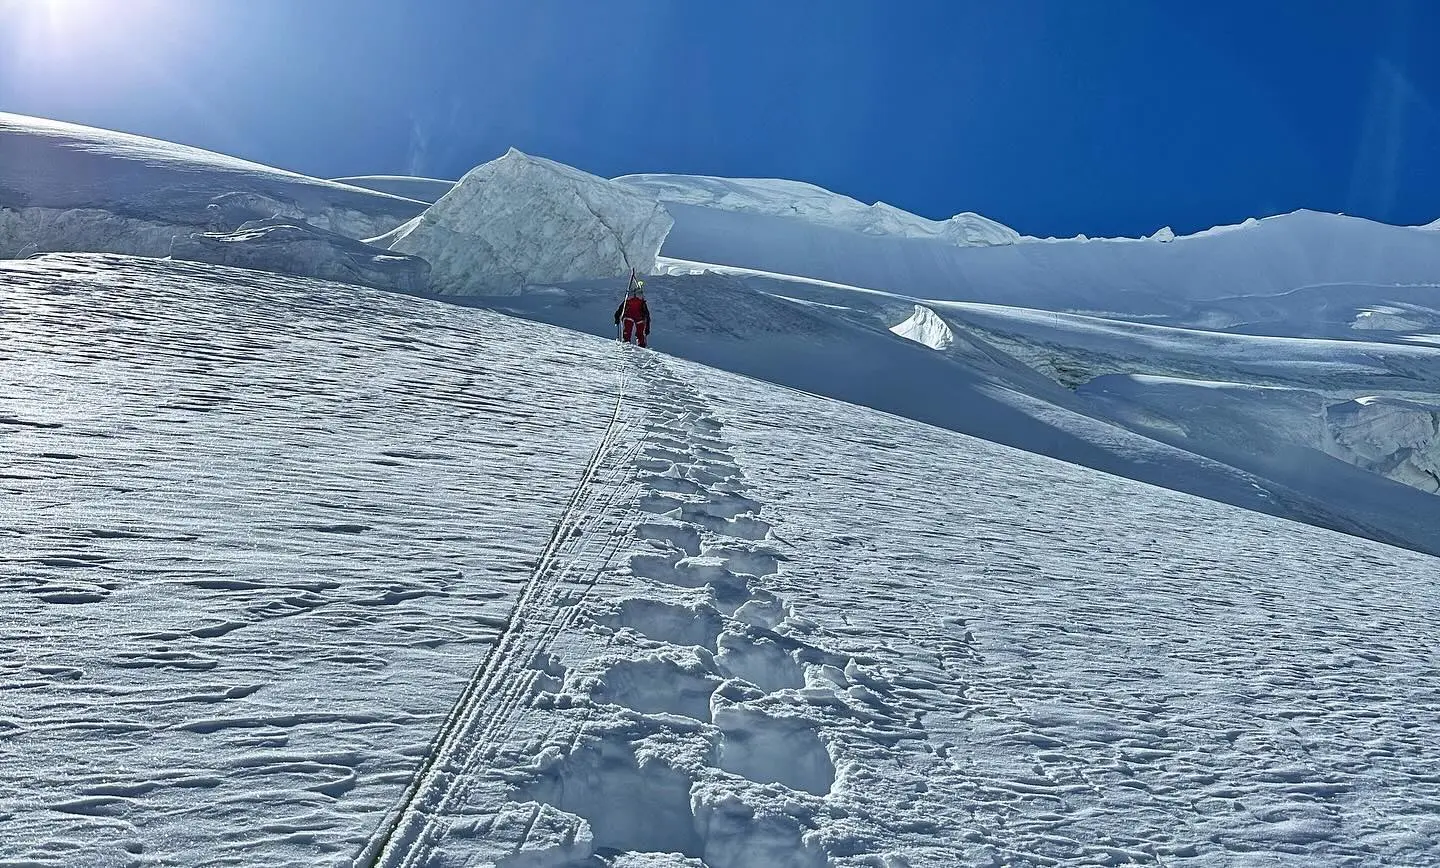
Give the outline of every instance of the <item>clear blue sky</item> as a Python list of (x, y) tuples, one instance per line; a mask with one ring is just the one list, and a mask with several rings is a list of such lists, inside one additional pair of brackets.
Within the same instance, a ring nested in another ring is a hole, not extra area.
[(606, 176), (648, 171), (799, 179), (936, 218), (971, 209), (1036, 235), (1145, 234), (1168, 222), (1181, 232), (1307, 206), (1409, 224), (1440, 218), (1440, 4), (1431, 0), (1261, 0), (1184, 3), (1160, 0), (485, 0), (0, 0), (0, 108), (177, 140), (318, 176), (407, 172), (452, 178), (514, 146)]

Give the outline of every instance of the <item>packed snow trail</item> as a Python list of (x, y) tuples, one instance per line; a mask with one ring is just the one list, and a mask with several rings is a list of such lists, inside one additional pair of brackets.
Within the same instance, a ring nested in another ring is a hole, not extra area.
[[(809, 624), (765, 586), (783, 563), (760, 503), (746, 496), (748, 484), (703, 396), (659, 357), (621, 347), (639, 390), (624, 397), (629, 414), (643, 408), (643, 435), (624, 448), (625, 422), (596, 454), (592, 478), (611, 483), (581, 522), (570, 507), (506, 631), (481, 668), (480, 681), (499, 687), (467, 694), (403, 808), (362, 853), (356, 864), (394, 867), (444, 864), (598, 865), (627, 853), (719, 868), (766, 866), (817, 868), (829, 864), (823, 836), (814, 830), (829, 801), (845, 802), (833, 756), (860, 755), (867, 739), (924, 739), (917, 713), (866, 707), (866, 696), (840, 690), (830, 672), (863, 672), (852, 660), (837, 657), (813, 642)], [(872, 808), (856, 814), (877, 832), (891, 823)]]

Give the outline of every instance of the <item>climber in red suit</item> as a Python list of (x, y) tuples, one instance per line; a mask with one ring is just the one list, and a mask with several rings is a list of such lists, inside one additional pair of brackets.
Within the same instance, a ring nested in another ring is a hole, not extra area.
[(615, 322), (620, 328), (620, 339), (629, 344), (633, 335), (637, 344), (641, 347), (646, 347), (650, 326), (650, 314), (644, 296), (643, 280), (635, 280), (627, 291), (625, 298), (615, 312)]

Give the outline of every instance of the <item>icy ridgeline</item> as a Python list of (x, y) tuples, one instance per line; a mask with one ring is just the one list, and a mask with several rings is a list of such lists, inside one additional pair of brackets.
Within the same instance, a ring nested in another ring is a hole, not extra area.
[(432, 290), (443, 295), (512, 295), (532, 283), (560, 282), (652, 272), (658, 252), (674, 221), (654, 196), (558, 163), (510, 150), (505, 156), (475, 168), (423, 214), (373, 243), (426, 259), (432, 266)]
[(651, 193), (669, 205), (696, 206), (728, 212), (800, 219), (816, 225), (888, 237), (937, 239), (956, 246), (985, 246), (1013, 244), (1023, 240), (1017, 231), (977, 214), (965, 212), (943, 221), (930, 220), (879, 201), (871, 205), (808, 183), (779, 179), (741, 179), (663, 174), (640, 174), (620, 177), (615, 180)]
[(424, 210), (425, 203), (299, 175), (212, 152), (128, 134), (0, 112), (0, 258), (19, 258), (38, 252), (106, 252), (157, 257), (169, 256), (174, 236), (207, 231), (233, 231), (250, 221), (277, 217), (304, 222), (354, 240), (387, 232)]
[(330, 180), (340, 183), (432, 204), (442, 197), (456, 186), (456, 181), (410, 176), (377, 175), (336, 178)]
[[(1171, 315), (1202, 301), (1216, 301), (1215, 316), (1197, 323), (1207, 328), (1230, 328), (1258, 316), (1273, 319), (1264, 299), (1302, 289), (1314, 296), (1326, 285), (1384, 285), (1392, 287), (1435, 283), (1440, 253), (1440, 231), (1388, 225), (1342, 215), (1300, 211), (1180, 237), (1162, 231), (1146, 239), (1065, 239), (963, 247), (942, 239), (869, 233), (823, 221), (708, 205), (665, 202), (677, 222), (661, 251), (664, 258), (695, 266), (724, 265), (899, 293), (923, 299), (973, 301), (1045, 309), (1150, 317)], [(1313, 316), (1306, 309), (1291, 306), (1286, 316)]]

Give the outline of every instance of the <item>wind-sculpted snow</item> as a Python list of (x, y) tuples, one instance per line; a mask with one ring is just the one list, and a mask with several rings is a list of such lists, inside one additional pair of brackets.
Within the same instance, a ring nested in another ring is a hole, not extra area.
[[(9, 773), (0, 779), (0, 860), (26, 865), (500, 866), (542, 868), (952, 868), (957, 865), (1419, 865), (1440, 862), (1432, 804), (1440, 800), (1440, 677), (1436, 671), (1434, 558), (1200, 500), (906, 420), (529, 321), (333, 284), (191, 263), (58, 255), (2, 265), (0, 547), (13, 591), (2, 602), (0, 718)], [(732, 323), (820, 346), (848, 346), (869, 313), (768, 297)], [(870, 324), (870, 332), (915, 357), (947, 358)], [(717, 280), (703, 296), (718, 309), (731, 301)], [(959, 332), (947, 353), (976, 352), (975, 339)], [(1024, 374), (995, 364), (988, 387)]]
[(962, 213), (943, 221), (930, 220), (881, 202), (869, 205), (811, 184), (780, 179), (746, 179), (664, 174), (639, 174), (620, 177), (616, 180), (646, 191), (664, 202), (698, 206), (731, 212), (801, 219), (815, 225), (852, 230), (871, 235), (934, 239), (958, 246), (986, 246), (1019, 243), (1022, 236), (1010, 228), (971, 212)]
[(513, 149), (504, 156), (475, 168), (422, 215), (376, 242), (398, 252), (418, 255), (431, 263), (434, 291), (448, 295), (516, 293), (529, 283), (568, 281), (649, 272), (673, 221), (656, 199), (633, 189), (548, 160), (532, 157)]
[(392, 229), (424, 210), (424, 203), (321, 180), (190, 147), (116, 132), (0, 112), (0, 258), (52, 251), (84, 251), (166, 256), (172, 236), (202, 229), (232, 229), (249, 220), (281, 216), (303, 220), (351, 238), (371, 237)]
[(302, 222), (278, 219), (249, 222), (233, 233), (197, 233), (175, 238), (170, 255), (176, 259), (232, 266), (404, 292), (423, 292), (428, 289), (430, 268), (423, 259), (395, 253), (316, 228)]
[(325, 283), (200, 264), (105, 257), (46, 257), (0, 264), (0, 553), (7, 585), (0, 616), (0, 723), (7, 771), (0, 779), (0, 863), (68, 866), (122, 864), (138, 859), (181, 865), (344, 866), (402, 788), (473, 663), (500, 634), (510, 602), (615, 403), (616, 367), (608, 346), (579, 346), (557, 329), (515, 325), (506, 317)]
[(925, 709), (914, 734), (852, 766), (836, 747), (836, 789), (899, 808), (880, 829), (857, 823), (856, 838), (886, 845), (832, 861), (831, 865), (1267, 865), (1428, 865), (1440, 862), (1440, 838), (1429, 802), (1440, 787), (1431, 769), (1440, 759), (1440, 678), (1431, 662), (1440, 647), (1427, 624), (1440, 613), (1435, 560), (1036, 459), (1016, 475), (1011, 450), (857, 408), (821, 404), (797, 420), (793, 398), (697, 370), (697, 387), (709, 396), (737, 455), (764, 469), (750, 490), (784, 537), (789, 558), (770, 584), (836, 656), (861, 663), (826, 673), (890, 714)]

